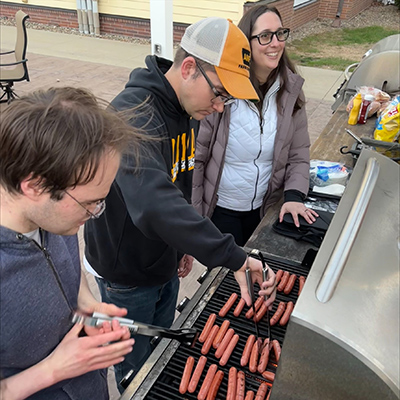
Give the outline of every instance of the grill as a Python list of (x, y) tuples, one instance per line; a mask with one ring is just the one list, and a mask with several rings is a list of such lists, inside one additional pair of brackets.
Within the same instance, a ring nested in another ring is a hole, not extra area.
[[(212, 348), (207, 355), (207, 363), (196, 390), (193, 394), (187, 392), (183, 395), (179, 393), (179, 386), (187, 358), (192, 355), (197, 363), (201, 355), (202, 343), (196, 342), (193, 348), (186, 347), (176, 342), (163, 339), (145, 365), (122, 396), (120, 400), (137, 399), (171, 400), (176, 399), (197, 399), (197, 395), (210, 364), (218, 364), (218, 369), (224, 371), (224, 378), (218, 392), (217, 398), (225, 398), (227, 393), (228, 376), (229, 370), (232, 366), (246, 373), (246, 390), (252, 390), (256, 393), (261, 382), (266, 382), (271, 387), (272, 383), (262, 378), (261, 374), (257, 373), (253, 374), (249, 371), (248, 366), (242, 367), (240, 361), (248, 336), (255, 333), (253, 321), (245, 318), (246, 306), (239, 317), (232, 316), (238, 299), (225, 317), (219, 317), (218, 312), (233, 292), (240, 294), (239, 287), (232, 272), (226, 269), (222, 269), (218, 272), (212, 271), (199, 289), (199, 295), (193, 298), (175, 324), (173, 328), (194, 326), (200, 333), (211, 313), (217, 314), (216, 324), (220, 326), (225, 319), (230, 320), (230, 325), (240, 337), (239, 341), (226, 366), (221, 367), (218, 359), (214, 356), (215, 350)], [(268, 265), (276, 272), (279, 268), (298, 275), (307, 276), (309, 269), (298, 263), (277, 258), (265, 257)], [(279, 301), (291, 301), (296, 302), (298, 290), (298, 280), (296, 280), (295, 286), (288, 296), (279, 291), (270, 316), (275, 312)], [(271, 338), (279, 341), (282, 347), (286, 329), (278, 324), (271, 327)], [(267, 370), (275, 373), (277, 366), (273, 351), (271, 350)], [(264, 318), (259, 324), (261, 338), (267, 337), (267, 325)]]

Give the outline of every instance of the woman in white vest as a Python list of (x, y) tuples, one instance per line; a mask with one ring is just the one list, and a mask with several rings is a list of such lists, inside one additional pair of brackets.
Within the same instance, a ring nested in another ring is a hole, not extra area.
[(252, 54), (250, 68), (252, 82), (260, 98), (260, 102), (256, 104), (246, 100), (238, 100), (226, 106), (222, 114), (214, 113), (202, 121), (196, 145), (196, 158), (193, 184), (192, 203), (199, 213), (210, 218), (223, 233), (232, 233), (237, 244), (243, 246), (249, 238), (268, 208), (285, 196), (279, 217), (281, 221), (285, 213), (291, 213), (296, 225), (299, 226), (298, 215), (303, 216), (308, 223), (313, 223), (317, 214), (303, 205), (309, 186), (309, 150), (310, 144), (305, 107), (305, 100), (302, 88), (304, 80), (298, 75), (285, 50), (285, 43), (291, 31), (283, 26), (281, 16), (276, 8), (266, 5), (260, 5), (252, 8), (243, 16), (238, 26), (245, 34), (250, 42)]

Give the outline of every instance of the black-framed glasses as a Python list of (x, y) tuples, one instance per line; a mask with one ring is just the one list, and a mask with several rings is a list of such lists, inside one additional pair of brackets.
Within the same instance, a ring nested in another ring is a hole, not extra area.
[(106, 207), (106, 204), (105, 199), (101, 200), (97, 202), (93, 212), (90, 211), (81, 203), (78, 200), (65, 190), (64, 191), (65, 193), (83, 208), (90, 217), (91, 219), (95, 219), (99, 218), (104, 211)]
[(211, 98), (212, 103), (217, 104), (221, 104), (227, 105), (231, 104), (235, 101), (234, 97), (230, 95), (226, 96), (221, 94), (215, 87), (209, 78), (204, 70), (199, 63), (196, 63), (197, 66), (199, 70), (209, 85), (211, 89), (215, 96), (212, 100)]
[(274, 32), (266, 31), (259, 34), (250, 37), (250, 41), (256, 37), (260, 45), (268, 45), (272, 40), (274, 36), (275, 35), (278, 41), (283, 42), (287, 40), (289, 36), (290, 32), (290, 28), (281, 28)]

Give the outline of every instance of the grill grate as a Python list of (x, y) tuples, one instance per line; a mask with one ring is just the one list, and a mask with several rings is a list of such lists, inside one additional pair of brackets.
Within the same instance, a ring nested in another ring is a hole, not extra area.
[[(191, 399), (196, 400), (199, 391), (209, 366), (214, 363), (218, 365), (218, 369), (224, 371), (224, 378), (217, 394), (217, 399), (226, 399), (229, 369), (233, 366), (246, 373), (246, 390), (252, 390), (256, 393), (261, 382), (266, 382), (270, 387), (272, 383), (267, 381), (258, 373), (253, 374), (249, 371), (248, 366), (242, 367), (240, 361), (243, 350), (249, 335), (255, 333), (254, 322), (245, 318), (246, 306), (239, 317), (233, 316), (233, 312), (238, 300), (224, 318), (218, 317), (218, 312), (233, 292), (240, 294), (239, 287), (232, 272), (229, 272), (194, 323), (194, 327), (201, 332), (211, 312), (217, 314), (216, 324), (220, 326), (225, 319), (230, 320), (230, 325), (240, 337), (239, 341), (226, 366), (221, 368), (218, 359), (214, 356), (215, 350), (212, 348), (207, 355), (207, 363), (195, 392), (191, 394), (187, 392), (183, 395), (179, 393), (179, 387), (183, 371), (188, 357), (193, 356), (196, 364), (201, 355), (202, 344), (197, 341), (194, 347), (190, 348), (180, 345), (169, 361), (156, 381), (149, 390), (145, 398), (151, 400), (172, 399)], [(293, 261), (270, 259), (266, 257), (267, 263), (275, 272), (279, 269), (307, 277), (308, 269)], [(291, 301), (296, 302), (298, 290), (298, 278), (292, 291), (288, 296), (279, 291), (270, 315), (271, 317), (275, 311), (280, 301)], [(283, 345), (286, 328), (278, 324), (271, 327), (271, 339), (277, 339)], [(275, 374), (277, 366), (273, 351), (271, 351), (267, 369)], [(264, 318), (259, 324), (261, 338), (267, 335), (266, 322)], [(257, 284), (254, 291), (258, 291)]]

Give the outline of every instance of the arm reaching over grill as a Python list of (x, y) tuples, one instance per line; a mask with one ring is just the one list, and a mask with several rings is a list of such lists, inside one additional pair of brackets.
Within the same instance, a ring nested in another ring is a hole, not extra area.
[(263, 282), (263, 267), (262, 262), (252, 257), (249, 257), (242, 266), (239, 270), (234, 273), (236, 281), (238, 282), (241, 292), (241, 296), (249, 307), (251, 304), (251, 300), (250, 295), (247, 287), (245, 271), (248, 265), (249, 269), (250, 268), (253, 281), (258, 283), (262, 289), (257, 293), (261, 296), (267, 296), (268, 300), (264, 304), (271, 309), (276, 296), (276, 291), (275, 274), (270, 267), (269, 269), (268, 280)]

